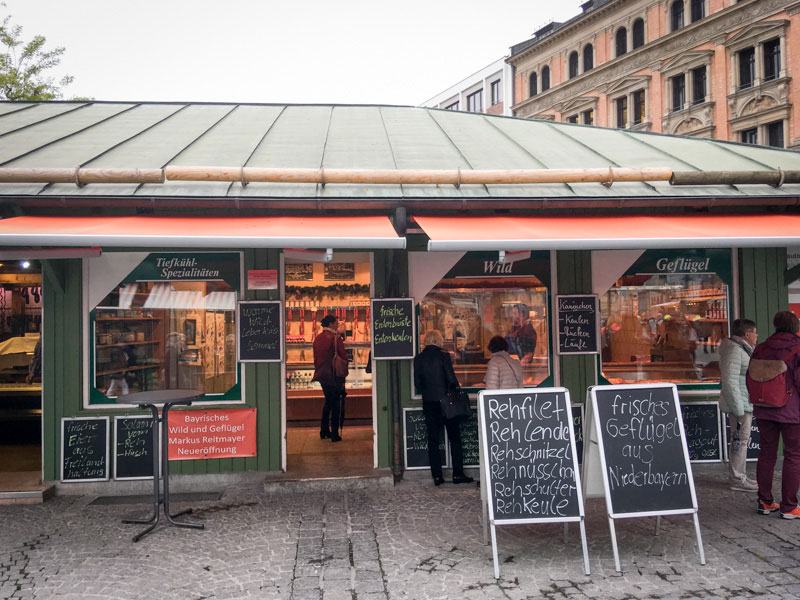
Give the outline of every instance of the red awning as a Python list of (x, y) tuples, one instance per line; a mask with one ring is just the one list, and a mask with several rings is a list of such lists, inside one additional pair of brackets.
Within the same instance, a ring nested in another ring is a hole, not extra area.
[(0, 220), (0, 246), (78, 246), (131, 247), (162, 247), (166, 248), (197, 247), (229, 248), (237, 247), (279, 248), (290, 247), (313, 248), (405, 248), (405, 238), (399, 238), (387, 216), (174, 216), (136, 215), (132, 216), (23, 216)]
[(697, 247), (708, 248), (731, 247), (770, 247), (800, 245), (800, 215), (791, 214), (717, 215), (568, 215), (546, 216), (508, 215), (473, 216), (415, 216), (415, 220), (429, 237), (428, 250), (435, 251), (569, 249), (635, 249)]

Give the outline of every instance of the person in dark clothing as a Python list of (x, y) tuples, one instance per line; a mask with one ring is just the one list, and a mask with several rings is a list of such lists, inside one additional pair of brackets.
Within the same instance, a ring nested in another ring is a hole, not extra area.
[[(755, 348), (751, 359), (774, 360), (785, 360), (788, 368), (785, 374), (787, 387), (791, 394), (783, 407), (753, 406), (753, 415), (758, 421), (760, 436), (760, 451), (757, 464), (758, 501), (757, 512), (767, 514), (780, 509), (783, 518), (790, 519), (800, 518), (800, 509), (798, 505), (798, 488), (800, 484), (800, 352), (796, 353), (787, 360), (786, 356), (800, 345), (800, 320), (792, 312), (784, 311), (775, 314), (773, 321), (776, 332)], [(773, 477), (780, 437), (783, 441), (782, 496), (780, 504), (775, 503), (772, 493)]]
[(336, 377), (333, 370), (333, 358), (335, 353), (346, 361), (347, 357), (343, 341), (338, 332), (339, 328), (338, 319), (332, 315), (327, 315), (321, 319), (322, 332), (314, 339), (313, 350), (315, 371), (312, 380), (320, 382), (325, 400), (322, 412), (320, 434), (321, 439), (330, 438), (332, 442), (338, 442), (342, 439), (339, 433), (341, 404), (345, 395), (345, 377)]
[(537, 334), (529, 319), (529, 311), (527, 305), (523, 304), (518, 304), (513, 307), (512, 312), (513, 323), (507, 339), (509, 346), (509, 353), (516, 354), (522, 364), (524, 365), (532, 363), (534, 357), (537, 341)]
[(453, 484), (470, 483), (474, 479), (465, 475), (463, 469), (463, 455), (459, 422), (454, 420), (447, 421), (443, 418), (440, 400), (449, 391), (459, 386), (454, 372), (450, 355), (441, 349), (444, 342), (442, 334), (437, 330), (429, 330), (424, 337), (425, 349), (414, 358), (414, 386), (421, 392), (428, 439), (428, 452), (434, 484), (439, 487), (444, 481), (439, 447), (441, 440), (443, 425), (447, 430), (453, 462)]

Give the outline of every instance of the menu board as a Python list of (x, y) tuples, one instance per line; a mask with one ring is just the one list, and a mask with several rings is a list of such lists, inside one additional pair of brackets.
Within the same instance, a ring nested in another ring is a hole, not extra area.
[(463, 458), (463, 465), (466, 467), (471, 466), (476, 467), (480, 465), (478, 428), (478, 413), (476, 409), (472, 409), (469, 417), (461, 421), (459, 425), (461, 435)]
[[(428, 452), (427, 429), (423, 412), (421, 408), (404, 408), (404, 450), (406, 469), (421, 469), (430, 467)], [(444, 432), (440, 439), (440, 450), (441, 462), (444, 467), (447, 463), (445, 437)]]
[[(752, 417), (750, 436), (748, 442), (746, 457), (746, 461), (756, 461), (760, 453), (760, 433), (756, 417)], [(731, 436), (729, 419), (725, 418), (725, 440), (724, 444), (725, 460), (729, 460), (728, 455)]]
[(598, 295), (558, 295), (556, 301), (558, 326), (557, 333), (558, 342), (557, 347), (559, 354), (595, 354), (599, 352), (599, 326)]
[(67, 482), (105, 481), (109, 479), (108, 468), (109, 417), (93, 417), (61, 418), (61, 482)]
[(610, 516), (642, 516), (662, 514), (666, 512), (691, 512), (696, 509), (694, 486), (676, 388), (674, 384), (639, 384), (632, 385), (598, 386), (591, 388), (592, 406), (600, 451), (600, 456)]
[(579, 520), (583, 513), (572, 423), (572, 413), (567, 390), (563, 388), (540, 388), (531, 390), (479, 392), (479, 407), (483, 429), (483, 456), (484, 474), (487, 479), (487, 489), (490, 518), (498, 523), (510, 522)]
[(583, 458), (583, 448), (584, 444), (583, 435), (583, 405), (579, 404), (573, 404), (571, 408), (572, 410), (572, 423), (576, 449), (576, 456), (578, 464), (582, 464)]
[(371, 299), (372, 335), (372, 358), (377, 360), (386, 359), (404, 359), (413, 358), (415, 354), (415, 333), (414, 300), (410, 298), (396, 298), (392, 299)]
[(237, 338), (238, 360), (242, 362), (280, 362), (283, 357), (283, 342), (282, 309), (280, 301), (243, 301), (238, 303), (238, 334)]
[(722, 448), (720, 432), (720, 417), (719, 406), (716, 401), (681, 404), (681, 409), (689, 456), (691, 462), (720, 462), (722, 458)]
[(115, 418), (114, 453), (114, 478), (118, 480), (139, 479), (147, 479), (152, 478), (154, 461), (153, 438), (153, 418), (149, 416), (121, 416)]

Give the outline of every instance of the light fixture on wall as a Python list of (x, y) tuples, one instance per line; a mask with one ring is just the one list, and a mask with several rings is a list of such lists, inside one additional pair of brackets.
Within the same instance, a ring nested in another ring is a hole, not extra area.
[(30, 262), (26, 260), (25, 260), (20, 263), (22, 268), (24, 269), (28, 269), (30, 266)]

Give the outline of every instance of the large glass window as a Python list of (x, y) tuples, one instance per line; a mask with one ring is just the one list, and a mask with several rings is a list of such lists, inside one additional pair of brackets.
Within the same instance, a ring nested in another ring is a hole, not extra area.
[(775, 39), (763, 43), (764, 81), (770, 81), (779, 77), (781, 67), (780, 48), (780, 39)]
[(691, 19), (693, 23), (700, 20), (705, 17), (705, 0), (691, 0), (690, 8), (691, 14)]
[(455, 265), (419, 303), (419, 330), (420, 350), (425, 333), (433, 328), (439, 330), (444, 338), (444, 349), (450, 353), (459, 382), (464, 387), (483, 387), (487, 363), (491, 356), (487, 346), (493, 336), (503, 336), (509, 344), (509, 353), (516, 355), (522, 363), (525, 385), (538, 385), (550, 375), (548, 313), (549, 252), (532, 253), (531, 258), (500, 264), (497, 253), (470, 252)]
[(633, 124), (640, 124), (644, 121), (646, 113), (645, 92), (644, 90), (638, 90), (632, 93), (633, 107)]
[(467, 96), (467, 111), (480, 113), (483, 109), (483, 90), (479, 90)]
[(627, 128), (627, 113), (628, 105), (627, 96), (624, 96), (615, 100), (616, 114), (616, 126), (619, 128)]
[(532, 97), (538, 94), (537, 78), (537, 73), (532, 72), (529, 77), (529, 96)]
[(671, 109), (673, 112), (682, 110), (684, 107), (686, 96), (685, 91), (685, 74), (681, 74), (670, 79), (671, 87)]
[(618, 29), (615, 35), (615, 42), (616, 56), (618, 57), (623, 55), (627, 53), (627, 29), (623, 27)]
[(755, 50), (752, 46), (743, 50), (738, 53), (739, 73), (739, 89), (751, 88), (754, 84), (755, 78)]
[(573, 78), (577, 76), (579, 72), (579, 56), (576, 50), (570, 53), (568, 60), (568, 66), (569, 78)]
[(648, 250), (601, 297), (602, 327), (602, 374), (610, 383), (669, 382), (681, 384), (719, 383), (719, 343), (729, 334), (729, 310), (730, 250), (678, 250), (672, 251)]
[(692, 84), (692, 100), (693, 104), (700, 104), (705, 102), (707, 82), (706, 69), (706, 65), (691, 70)]
[(550, 70), (548, 66), (542, 67), (541, 76), (541, 88), (543, 92), (550, 88)]
[(583, 67), (584, 73), (592, 69), (594, 65), (594, 56), (593, 47), (590, 43), (584, 47), (583, 52)]
[(676, 31), (684, 26), (684, 11), (683, 0), (677, 0), (670, 6), (670, 13), (671, 31)]
[[(236, 303), (239, 274), (239, 254), (160, 253), (150, 255), (98, 302), (91, 313), (93, 330), (93, 361), (91, 403), (102, 403), (119, 396), (139, 391), (173, 389), (195, 389), (219, 399), (241, 399), (236, 358)], [(90, 291), (100, 286), (102, 282), (90, 281)]]
[(767, 145), (782, 148), (784, 147), (784, 134), (783, 121), (777, 121), (772, 123), (767, 124), (765, 128), (766, 130)]

